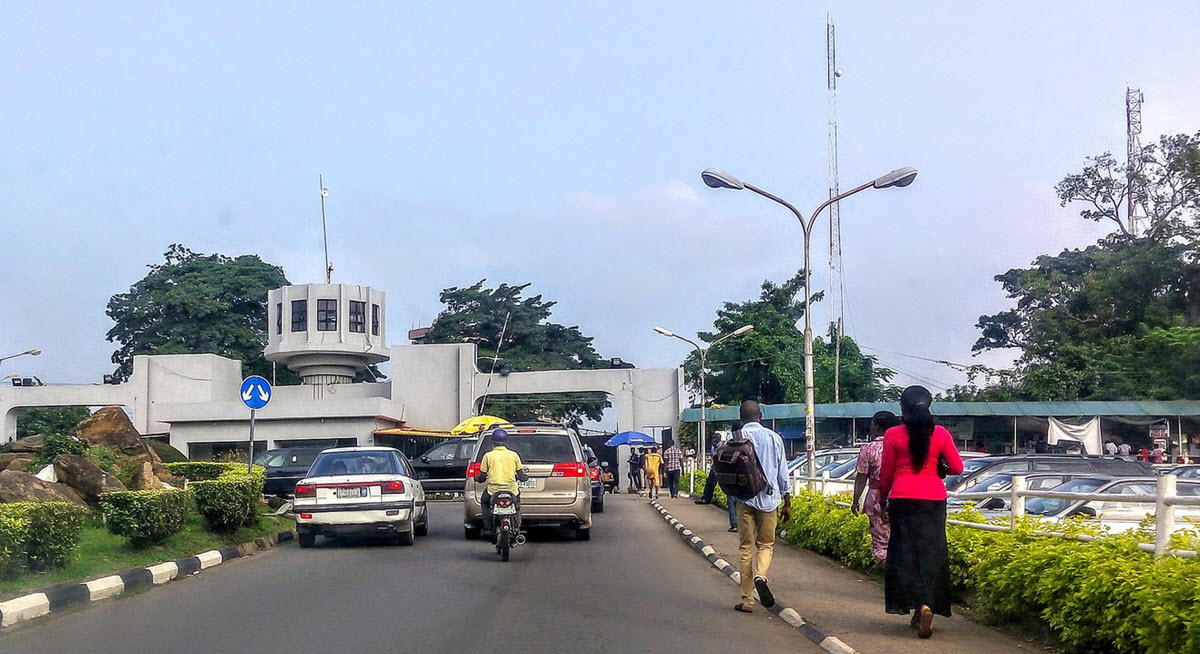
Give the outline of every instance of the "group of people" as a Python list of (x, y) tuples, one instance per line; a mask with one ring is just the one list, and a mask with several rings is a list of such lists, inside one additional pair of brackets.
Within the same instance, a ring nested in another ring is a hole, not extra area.
[(683, 468), (684, 458), (683, 452), (674, 442), (670, 442), (665, 450), (660, 446), (631, 447), (631, 452), (629, 460), (629, 492), (647, 495), (652, 500), (658, 499), (660, 490), (665, 481), (671, 498), (677, 498)]

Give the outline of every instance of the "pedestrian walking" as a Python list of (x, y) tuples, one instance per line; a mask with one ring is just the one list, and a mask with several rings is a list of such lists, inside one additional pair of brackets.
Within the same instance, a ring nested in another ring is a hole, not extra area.
[[(733, 533), (738, 531), (737, 510), (736, 506), (739, 500), (735, 497), (726, 495), (727, 508), (729, 524), (729, 532)], [(731, 439), (740, 439), (743, 423), (737, 420), (731, 427)], [(710, 479), (715, 479), (715, 475), (710, 475)]]
[(642, 480), (642, 470), (643, 462), (640, 448), (631, 446), (630, 449), (630, 456), (628, 460), (629, 468), (630, 493), (640, 493), (643, 487)]
[(951, 617), (951, 590), (946, 528), (946, 490), (940, 475), (963, 473), (963, 462), (950, 433), (934, 421), (929, 409), (932, 399), (931, 393), (922, 386), (910, 386), (903, 391), (900, 401), (903, 423), (885, 432), (878, 492), (883, 510), (887, 512), (891, 530), (885, 569), (885, 608), (887, 613), (905, 615), (914, 612), (911, 624), (922, 639), (931, 637), (934, 614)]
[[(886, 431), (899, 424), (899, 420), (891, 411), (879, 411), (873, 417), (870, 426), (870, 433), (872, 440), (861, 447), (857, 460), (855, 482), (851, 505), (852, 514), (858, 515), (861, 500), (862, 512), (867, 515), (869, 522), (869, 531), (872, 543), (871, 552), (876, 561), (882, 566), (886, 563), (890, 529), (887, 516), (881, 508), (878, 491), (878, 484), (882, 467), (882, 459), (884, 436)], [(864, 498), (863, 489), (867, 490)]]
[(647, 496), (654, 500), (659, 498), (659, 489), (661, 485), (661, 470), (663, 459), (658, 447), (648, 448), (647, 453), (643, 454), (643, 467), (645, 474), (647, 492)]
[[(711, 474), (711, 462), (719, 446), (719, 443), (715, 434), (708, 453), (710, 464), (709, 473), (706, 478), (705, 485), (701, 497), (693, 502), (696, 504), (703, 505), (712, 503), (717, 484), (715, 475)], [(741, 422), (736, 423), (739, 429)]]
[(683, 463), (684, 459), (682, 451), (673, 440), (663, 454), (663, 463), (665, 468), (668, 488), (671, 499), (676, 499), (679, 492), (680, 480), (683, 469)]
[(776, 602), (769, 587), (767, 575), (772, 559), (777, 527), (780, 516), (777, 512), (782, 506), (782, 519), (785, 523), (790, 520), (791, 514), (786, 458), (783, 442), (779, 434), (761, 425), (761, 408), (757, 402), (748, 399), (740, 405), (740, 417), (743, 423), (740, 436), (753, 444), (754, 451), (766, 480), (766, 486), (754, 497), (736, 503), (737, 523), (740, 543), (739, 552), (740, 587), (741, 601), (733, 608), (738, 612), (751, 613), (755, 602), (754, 590), (764, 607), (771, 608)]

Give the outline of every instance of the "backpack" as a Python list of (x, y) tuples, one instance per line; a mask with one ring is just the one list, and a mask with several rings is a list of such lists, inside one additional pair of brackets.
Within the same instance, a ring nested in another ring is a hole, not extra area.
[(748, 439), (731, 439), (719, 447), (714, 457), (710, 474), (714, 475), (722, 491), (728, 496), (743, 500), (748, 500), (758, 495), (763, 489), (768, 487), (768, 482), (757, 456), (752, 442)]

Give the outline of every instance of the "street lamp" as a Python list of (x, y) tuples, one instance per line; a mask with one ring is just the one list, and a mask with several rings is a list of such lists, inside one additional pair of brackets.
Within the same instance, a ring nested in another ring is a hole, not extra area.
[(701, 412), (700, 425), (698, 433), (698, 441), (697, 454), (704, 467), (706, 460), (704, 456), (705, 446), (706, 408), (706, 360), (708, 352), (722, 342), (730, 338), (743, 335), (750, 332), (754, 329), (754, 325), (745, 325), (711, 342), (707, 348), (701, 348), (699, 344), (659, 326), (652, 327), (654, 331), (664, 336), (675, 338), (692, 345), (699, 355), (700, 363), (700, 381), (701, 385), (700, 408)]
[(809, 477), (815, 477), (814, 443), (815, 439), (815, 409), (814, 404), (812, 336), (810, 303), (811, 287), (810, 243), (812, 230), (816, 219), (825, 208), (837, 201), (867, 189), (901, 188), (911, 185), (919, 172), (913, 167), (902, 167), (827, 200), (817, 207), (806, 222), (799, 210), (784, 199), (758, 188), (722, 171), (707, 169), (701, 173), (702, 180), (708, 187), (735, 190), (749, 190), (784, 206), (796, 216), (803, 230), (805, 288), (804, 307), (804, 331), (805, 417), (806, 450), (808, 461)]
[(33, 348), (19, 353), (6, 356), (0, 357), (0, 363), (6, 360), (26, 355), (34, 356), (38, 356), (43, 352), (37, 348)]

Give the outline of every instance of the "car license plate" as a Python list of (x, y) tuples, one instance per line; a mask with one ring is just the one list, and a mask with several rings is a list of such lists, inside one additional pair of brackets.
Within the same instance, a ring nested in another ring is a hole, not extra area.
[(529, 489), (536, 489), (536, 479), (530, 479), (525, 481), (518, 481), (518, 488)]
[(495, 506), (493, 510), (494, 514), (499, 515), (511, 515), (516, 513), (516, 509), (515, 505), (505, 507)]
[(369, 494), (369, 489), (366, 487), (352, 487), (348, 488), (336, 488), (336, 497), (339, 499), (345, 499), (367, 497)]

